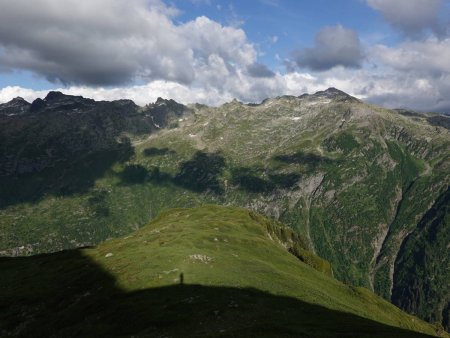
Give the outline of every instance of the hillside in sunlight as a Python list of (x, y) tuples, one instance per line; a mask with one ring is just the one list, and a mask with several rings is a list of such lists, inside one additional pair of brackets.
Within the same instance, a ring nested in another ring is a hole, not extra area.
[(175, 209), (164, 213), (149, 224), (125, 237), (108, 241), (98, 246), (30, 257), (1, 258), (0, 319), (0, 336), (33, 337), (39, 336), (58, 337), (92, 336), (97, 337), (125, 336), (154, 337), (409, 337), (428, 337), (438, 334), (446, 336), (443, 331), (404, 312), (366, 289), (343, 284), (333, 279), (330, 264), (305, 249), (302, 239), (286, 226), (245, 209), (209, 205), (192, 209)]

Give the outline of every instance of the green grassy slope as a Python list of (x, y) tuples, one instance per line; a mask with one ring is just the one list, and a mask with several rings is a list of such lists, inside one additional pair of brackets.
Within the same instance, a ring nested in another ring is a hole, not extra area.
[(212, 336), (237, 337), (421, 337), (436, 334), (435, 327), (405, 313), (366, 289), (345, 285), (305, 264), (289, 252), (287, 247), (302, 246), (301, 241), (285, 226), (243, 209), (210, 205), (192, 209), (175, 209), (165, 213), (141, 229), (125, 237), (108, 241), (96, 247), (30, 257), (0, 258), (0, 336), (21, 336), (25, 337), (48, 336), (93, 336), (203, 337)]

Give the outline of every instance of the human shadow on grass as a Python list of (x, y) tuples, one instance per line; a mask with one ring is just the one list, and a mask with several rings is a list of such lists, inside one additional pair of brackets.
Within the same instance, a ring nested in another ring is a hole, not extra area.
[[(289, 297), (275, 295), (252, 288), (217, 287), (189, 284), (189, 275), (184, 272), (183, 283), (175, 279), (173, 285), (127, 292), (120, 288), (111, 274), (79, 249), (59, 253), (17, 258), (0, 258), (0, 336), (31, 337), (124, 337), (136, 336), (157, 337), (167, 336), (176, 337), (378, 337), (430, 337), (425, 335), (383, 324), (348, 313), (340, 312)], [(131, 286), (134, 277), (130, 275), (128, 279)], [(149, 279), (158, 277), (147, 275)]]

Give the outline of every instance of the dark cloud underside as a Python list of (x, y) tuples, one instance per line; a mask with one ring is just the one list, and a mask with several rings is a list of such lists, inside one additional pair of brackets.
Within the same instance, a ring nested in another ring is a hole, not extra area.
[(341, 66), (351, 68), (359, 68), (364, 58), (363, 50), (356, 32), (338, 25), (325, 27), (316, 34), (314, 47), (301, 50), (294, 53), (296, 65), (301, 68), (308, 68), (317, 71), (324, 71), (332, 68), (336, 66)]
[(255, 63), (248, 66), (247, 65), (247, 70), (250, 76), (260, 78), (267, 78), (274, 77), (275, 73), (272, 71), (265, 65), (257, 63)]

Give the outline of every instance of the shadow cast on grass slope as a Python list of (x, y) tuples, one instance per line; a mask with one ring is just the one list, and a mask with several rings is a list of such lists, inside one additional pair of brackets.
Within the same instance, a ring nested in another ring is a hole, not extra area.
[(94, 186), (97, 179), (103, 177), (108, 170), (116, 163), (122, 163), (128, 161), (134, 154), (134, 149), (129, 142), (117, 143), (112, 149), (98, 152), (85, 156), (82, 154), (74, 155), (72, 161), (58, 163), (39, 172), (24, 174), (16, 177), (4, 176), (0, 177), (0, 208), (26, 202), (35, 202), (47, 195), (60, 196), (70, 196), (76, 194), (82, 194), (87, 192)]
[(253, 193), (270, 193), (277, 189), (283, 189), (292, 187), (297, 184), (301, 177), (301, 175), (295, 173), (283, 174), (269, 171), (262, 168), (252, 167), (240, 167), (231, 169), (232, 177), (231, 183), (238, 186), (241, 189)]
[(179, 337), (387, 337), (428, 337), (421, 334), (385, 325), (350, 314), (334, 311), (320, 306), (309, 304), (293, 298), (278, 296), (250, 288), (216, 287), (189, 284), (189, 276), (184, 276), (184, 284), (127, 292), (117, 287), (114, 278), (81, 250), (74, 250), (59, 253), (19, 258), (0, 258), (0, 337), (87, 337), (137, 336), (160, 337), (164, 336)]
[[(224, 193), (224, 188), (219, 178), (226, 166), (226, 159), (219, 153), (206, 153), (198, 150), (191, 159), (181, 163), (175, 176), (162, 172), (159, 167), (152, 167), (148, 169), (139, 164), (130, 164), (126, 166), (120, 175), (121, 180), (123, 185), (137, 184), (141, 184), (147, 181), (159, 184), (164, 184), (171, 183), (183, 188), (196, 192), (201, 192), (210, 191), (219, 195)], [(149, 148), (151, 154), (146, 156), (153, 156), (169, 152), (169, 150), (154, 148)]]
[(332, 159), (312, 153), (306, 153), (300, 151), (295, 153), (278, 155), (271, 159), (275, 161), (289, 166), (293, 164), (301, 165), (302, 168), (295, 173), (281, 173), (274, 170), (257, 167), (240, 167), (231, 169), (232, 177), (231, 183), (240, 187), (239, 188), (248, 192), (259, 193), (270, 193), (278, 189), (288, 189), (293, 187), (298, 184), (301, 179), (303, 172), (309, 173), (323, 166), (331, 164), (335, 164), (337, 160)]
[(290, 164), (300, 164), (304, 166), (309, 169), (313, 169), (322, 165), (331, 164), (336, 161), (327, 157), (326, 157), (312, 153), (307, 153), (301, 151), (291, 154), (278, 155), (274, 157), (274, 160), (285, 163)]
[(167, 155), (171, 154), (175, 154), (177, 153), (173, 150), (171, 150), (168, 148), (167, 147), (163, 148), (150, 147), (145, 149), (144, 150), (143, 152), (145, 156), (150, 157)]
[[(220, 152), (214, 153), (209, 153), (197, 151), (191, 159), (181, 163), (177, 173), (173, 176), (167, 173), (162, 172), (159, 167), (154, 166), (149, 169), (139, 164), (128, 164), (120, 174), (121, 181), (123, 185), (141, 184), (146, 182), (150, 182), (162, 185), (169, 183), (196, 192), (203, 192), (210, 191), (218, 195), (222, 195), (225, 191), (224, 177), (222, 177), (225, 170), (229, 170), (230, 174), (230, 183), (242, 190), (252, 193), (270, 193), (277, 189), (283, 189), (290, 188), (296, 185), (301, 178), (301, 175), (296, 173), (278, 173), (273, 170), (266, 169), (259, 167), (229, 167), (224, 156)], [(302, 163), (308, 163), (308, 165), (318, 166), (332, 160), (312, 154), (305, 154), (302, 158)], [(148, 148), (144, 150), (144, 154), (149, 157), (166, 155), (175, 153), (175, 151), (164, 148)], [(293, 155), (281, 155), (276, 159), (282, 162), (291, 161), (291, 156), (295, 156), (293, 162), (298, 160), (298, 153)]]

